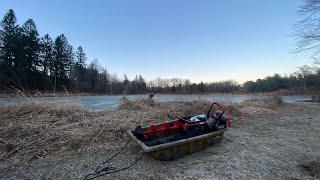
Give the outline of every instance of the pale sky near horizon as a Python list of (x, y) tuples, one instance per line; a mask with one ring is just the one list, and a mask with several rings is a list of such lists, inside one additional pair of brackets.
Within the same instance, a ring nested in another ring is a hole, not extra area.
[(297, 10), (302, 1), (298, 0), (227, 0), (130, 0), (83, 0), (71, 1), (57, 0), (53, 1), (33, 0), (0, 0), (0, 13), (1, 19), (10, 8), (15, 11), (19, 25), (29, 18), (34, 19), (41, 35), (48, 33), (53, 38), (62, 33), (66, 35), (70, 44), (76, 47), (81, 45), (85, 50), (89, 60), (97, 58), (101, 65), (107, 68), (111, 72), (121, 76), (126, 73), (131, 80), (138, 73), (148, 80), (158, 77), (167, 78), (188, 78), (193, 82), (206, 81), (235, 80), (241, 83), (247, 80), (253, 80), (277, 73), (282, 74), (295, 72), (298, 67), (312, 62), (309, 58), (302, 55), (297, 55), (290, 53), (295, 46), (294, 36), (292, 36), (293, 26), (298, 20)]

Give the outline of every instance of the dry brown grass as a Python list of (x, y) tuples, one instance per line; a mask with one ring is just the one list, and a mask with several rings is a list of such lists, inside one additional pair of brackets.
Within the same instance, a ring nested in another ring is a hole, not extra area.
[[(113, 148), (123, 141), (125, 137), (125, 131), (133, 128), (138, 124), (146, 125), (153, 124), (169, 120), (168, 115), (174, 118), (177, 117), (201, 114), (206, 114), (211, 104), (207, 101), (179, 102), (157, 103), (151, 99), (142, 99), (135, 101), (130, 101), (124, 97), (116, 110), (107, 110), (100, 112), (90, 112), (80, 107), (64, 102), (53, 102), (53, 103), (33, 101), (18, 106), (10, 105), (1, 105), (0, 112), (0, 142), (1, 158), (5, 160), (14, 160), (15, 162), (24, 161), (28, 162), (38, 158), (66, 153), (99, 150), (107, 148)], [(231, 104), (223, 104), (226, 108), (226, 115), (230, 115), (233, 117), (238, 117), (245, 113), (243, 109), (250, 107), (256, 108), (255, 105)]]
[(283, 105), (283, 101), (281, 96), (279, 95), (273, 94), (275, 95), (269, 96), (268, 96), (262, 99), (262, 100), (266, 105), (273, 106), (278, 106)]
[(95, 113), (89, 112), (84, 109), (71, 104), (32, 102), (17, 106), (7, 105), (2, 105), (0, 111), (0, 136), (2, 139), (0, 144), (1, 156), (2, 159), (15, 159), (15, 161), (31, 161), (34, 159), (57, 153), (80, 151), (88, 149), (95, 149), (101, 147), (101, 144), (108, 144), (105, 142), (116, 142), (109, 139), (115, 139), (123, 137), (123, 130), (114, 128), (107, 123), (100, 119), (98, 119), (99, 114)]
[(259, 95), (255, 96), (251, 99), (245, 101), (245, 102), (250, 103), (255, 103), (260, 105), (260, 106), (262, 105), (266, 107), (275, 107), (283, 105), (284, 102), (283, 101), (281, 95), (276, 94), (273, 94), (269, 95)]
[(35, 101), (22, 104), (18, 106), (12, 105), (1, 105), (0, 112), (0, 142), (1, 158), (6, 160), (15, 159), (15, 161), (29, 161), (49, 155), (60, 154), (72, 152), (91, 150), (96, 150), (114, 146), (125, 137), (124, 131), (134, 128), (138, 123), (145, 125), (169, 120), (168, 113), (174, 118), (180, 116), (186, 116), (198, 114), (205, 114), (210, 106), (208, 102), (203, 101), (187, 102), (175, 102), (159, 104), (150, 99), (143, 99), (136, 101), (131, 101), (123, 99), (118, 109), (99, 112), (90, 112), (80, 107), (66, 103), (52, 103)]
[[(90, 112), (84, 109), (68, 103), (48, 103), (35, 101), (17, 106), (9, 105), (0, 105), (0, 171), (4, 172), (0, 176), (7, 178), (22, 177), (31, 179), (37, 177), (56, 177), (60, 179), (81, 179), (84, 175), (92, 170), (86, 166), (95, 166), (101, 161), (118, 150), (126, 141), (125, 131), (134, 128), (138, 122), (144, 125), (153, 124), (168, 120), (168, 113), (173, 117), (207, 113), (210, 103), (205, 101), (156, 103), (146, 100), (124, 101), (119, 108), (112, 110), (107, 110), (99, 112)], [(278, 105), (279, 109), (272, 109), (269, 105), (259, 101), (253, 101), (237, 104), (223, 104), (226, 108), (226, 115), (241, 116), (235, 119), (235, 126), (227, 132), (226, 138), (230, 140), (221, 145), (210, 149), (210, 155), (205, 151), (190, 156), (184, 159), (168, 163), (158, 162), (146, 157), (132, 169), (113, 176), (124, 179), (128, 177), (143, 178), (148, 179), (150, 173), (158, 177), (165, 175), (169, 178), (182, 177), (186, 178), (195, 177), (213, 178), (210, 174), (216, 174), (216, 178), (233, 178), (250, 177), (254, 179), (269, 177), (291, 176), (299, 155), (310, 151), (310, 147), (316, 154), (318, 147), (317, 143), (318, 138), (317, 129), (319, 111), (317, 107), (309, 107), (311, 116), (299, 112), (305, 109), (305, 106)], [(312, 173), (319, 167), (315, 162), (307, 163), (303, 167)], [(136, 146), (129, 146), (126, 154), (134, 153)], [(122, 162), (133, 156), (123, 156)], [(299, 123), (304, 120), (314, 124)], [(279, 113), (275, 116), (265, 116), (273, 113)], [(196, 168), (190, 169), (184, 167), (190, 167), (190, 164)], [(211, 169), (201, 169), (204, 167), (215, 167)], [(288, 156), (297, 158), (287, 160)], [(23, 175), (15, 176), (16, 172)], [(191, 163), (199, 161), (198, 165)], [(243, 168), (249, 170), (244, 173)], [(306, 132), (307, 127), (312, 129)], [(190, 174), (181, 174), (186, 172)], [(306, 143), (310, 144), (306, 147)]]
[(272, 94), (274, 95), (266, 95), (256, 96), (255, 98), (248, 100), (247, 100), (244, 102), (239, 104), (238, 103), (241, 114), (251, 115), (255, 116), (260, 115), (273, 115), (278, 112), (279, 108), (283, 108), (284, 103), (281, 96), (276, 94)]
[(140, 99), (139, 99), (135, 101), (131, 101), (126, 98), (127, 97), (122, 97), (119, 104), (118, 109), (122, 110), (125, 109), (137, 110), (148, 109), (151, 107), (155, 107), (155, 106), (159, 105), (159, 104), (155, 102), (152, 98)]
[(231, 116), (235, 118), (242, 116), (243, 113), (241, 109), (242, 108), (244, 107), (240, 104), (236, 103), (231, 103), (233, 104), (224, 104), (224, 106), (226, 110), (226, 114)]

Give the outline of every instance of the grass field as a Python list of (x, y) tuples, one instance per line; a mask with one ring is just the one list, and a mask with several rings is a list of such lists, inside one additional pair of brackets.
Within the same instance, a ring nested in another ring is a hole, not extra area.
[[(81, 179), (88, 173), (92, 172), (96, 166), (121, 148), (128, 141), (124, 131), (134, 128), (138, 123), (147, 124), (160, 122), (168, 120), (167, 115), (178, 116), (205, 113), (210, 103), (204, 101), (161, 103), (143, 99), (133, 102), (123, 98), (121, 104), (117, 109), (95, 112), (90, 112), (72, 104), (64, 103), (29, 102), (18, 106), (10, 105), (0, 105), (0, 153), (0, 178), (26, 178)], [(320, 105), (313, 103), (301, 103), (284, 104), (276, 98), (265, 101), (250, 101), (239, 104), (225, 104), (228, 114), (233, 117), (233, 128), (227, 131), (222, 142), (202, 151), (170, 162), (157, 161), (146, 155), (133, 168), (105, 177), (124, 179), (130, 178), (135, 179), (197, 179), (228, 178), (232, 179), (285, 178), (311, 179), (319, 176), (320, 138)], [(114, 165), (122, 166), (135, 158), (134, 154), (141, 149), (132, 142), (127, 146), (126, 151), (115, 160)]]

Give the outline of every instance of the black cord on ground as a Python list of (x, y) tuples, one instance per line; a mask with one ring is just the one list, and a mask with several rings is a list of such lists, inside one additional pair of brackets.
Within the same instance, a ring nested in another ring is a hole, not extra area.
[(85, 177), (85, 180), (89, 180), (93, 179), (109, 174), (117, 172), (128, 169), (135, 165), (135, 164), (141, 160), (144, 154), (142, 153), (140, 157), (139, 155), (139, 159), (138, 157), (134, 162), (127, 166), (119, 169), (113, 169), (115, 168), (107, 169), (109, 168), (104, 169), (101, 171), (89, 174)]
[(102, 167), (106, 164), (112, 159), (121, 153), (129, 143), (129, 139), (124, 146), (119, 150), (121, 151), (119, 151), (115, 154), (113, 155), (109, 158), (100, 164), (98, 166), (95, 171), (96, 173), (102, 171), (103, 171), (104, 167), (103, 169), (99, 169)]
[(134, 165), (139, 161), (142, 159), (143, 155), (144, 155), (142, 151), (141, 151), (138, 153), (142, 152), (141, 156), (134, 161), (134, 162), (127, 166), (119, 169), (117, 169), (113, 166), (111, 165), (107, 165), (105, 168), (104, 166), (112, 159), (121, 153), (125, 148), (128, 145), (129, 141), (129, 139), (124, 146), (115, 154), (113, 155), (105, 161), (98, 165), (99, 166), (95, 169), (94, 173), (87, 174), (84, 179), (87, 180), (95, 179), (95, 178), (103, 176), (109, 174), (117, 172), (128, 169)]

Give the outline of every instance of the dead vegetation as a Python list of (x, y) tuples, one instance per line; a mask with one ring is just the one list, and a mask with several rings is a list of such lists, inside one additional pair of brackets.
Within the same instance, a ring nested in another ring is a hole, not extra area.
[[(273, 115), (277, 113), (279, 109), (281, 109), (284, 105), (284, 103), (281, 97), (281, 96), (274, 94), (269, 96), (267, 96), (263, 95), (254, 97), (255, 98), (246, 101), (242, 103), (236, 105), (237, 106), (239, 110), (238, 114), (242, 115), (246, 115), (251, 116), (251, 115), (255, 116), (260, 115)], [(232, 106), (228, 108), (232, 110)], [(232, 104), (233, 105), (234, 107), (234, 104)]]
[(127, 97), (122, 97), (120, 100), (120, 105), (119, 103), (118, 109), (122, 110), (126, 109), (127, 110), (136, 110), (149, 109), (150, 107), (154, 107), (159, 105), (159, 104), (155, 102), (152, 98), (140, 99), (139, 99), (135, 101), (131, 101), (126, 98)]
[[(204, 101), (184, 102), (156, 103), (152, 98), (131, 101), (126, 98), (122, 98), (120, 105), (116, 110), (108, 110), (100, 112), (90, 112), (73, 104), (63, 103), (51, 103), (34, 101), (17, 106), (11, 105), (2, 105), (0, 112), (0, 128), (2, 159), (9, 159), (16, 158), (20, 161), (29, 161), (59, 152), (60, 153), (74, 151), (95, 150), (105, 148), (103, 144), (112, 144), (117, 143), (117, 140), (123, 138), (125, 131), (132, 128), (137, 124), (145, 124), (156, 123), (181, 116), (186, 116), (198, 114), (206, 114), (211, 103)], [(241, 116), (250, 105), (246, 104), (225, 104), (226, 110), (226, 114), (236, 118)], [(254, 108), (259, 109), (259, 107)]]
[(2, 105), (0, 111), (0, 137), (2, 138), (0, 143), (1, 159), (5, 161), (9, 161), (17, 163), (22, 162), (30, 162), (36, 159), (42, 158), (49, 156), (61, 155), (65, 153), (73, 153), (85, 151), (92, 151), (106, 148), (106, 146), (116, 146), (120, 139), (124, 138), (124, 132), (130, 124), (130, 119), (125, 119), (126, 115), (120, 112), (116, 114), (109, 111), (99, 112), (90, 112), (84, 109), (71, 104), (48, 103), (40, 102), (33, 102), (15, 106), (10, 106)]
[[(17, 106), (9, 105), (1, 105), (0, 112), (0, 168), (3, 172), (11, 167), (27, 167), (35, 162), (48, 159), (54, 160), (74, 155), (85, 154), (110, 150), (116, 150), (125, 143), (125, 131), (134, 128), (138, 123), (145, 125), (169, 120), (168, 115), (174, 118), (178, 116), (184, 116), (207, 113), (210, 103), (206, 101), (158, 103), (150, 99), (141, 99), (137, 101), (133, 101), (123, 98), (118, 108), (113, 110), (107, 110), (99, 112), (90, 112), (73, 104), (63, 103), (31, 102)], [(253, 100), (238, 104), (232, 103), (225, 103), (226, 115), (232, 116), (236, 125), (234, 130), (230, 132), (228, 138), (241, 144), (236, 144), (236, 146), (246, 147), (247, 150), (255, 150), (251, 146), (256, 146), (260, 141), (241, 142), (247, 138), (257, 138), (247, 133), (242, 133), (237, 129), (245, 127), (248, 132), (253, 131), (257, 131), (261, 132), (266, 131), (266, 127), (251, 123), (256, 119), (260, 119), (258, 123), (269, 123), (262, 120), (277, 116), (282, 113), (280, 109), (282, 108), (286, 109), (286, 105), (280, 104), (271, 100), (269, 102)], [(304, 164), (305, 169), (310, 169), (311, 175), (318, 171), (312, 167), (319, 167), (317, 163), (316, 165), (311, 164)], [(74, 163), (79, 163), (85, 161), (81, 155)], [(288, 124), (283, 124), (277, 119), (279, 128), (284, 125), (289, 128)], [(224, 152), (222, 158), (226, 158), (226, 162), (230, 160)], [(91, 163), (94, 165), (101, 160), (101, 156), (96, 158), (100, 159)], [(154, 164), (155, 162), (147, 160), (146, 164)], [(295, 108), (292, 112), (298, 112)], [(233, 134), (238, 135), (233, 138)], [(238, 150), (233, 150), (230, 146), (232, 152)], [(242, 157), (241, 153), (238, 158)], [(288, 133), (280, 129), (284, 133)], [(225, 152), (225, 148), (221, 151)]]
[(276, 94), (272, 94), (274, 95), (264, 97), (263, 99), (262, 97), (262, 100), (265, 105), (274, 106), (278, 106), (283, 105), (283, 101), (281, 96)]
[[(100, 112), (90, 112), (73, 104), (63, 103), (51, 103), (35, 101), (16, 106), (12, 105), (2, 105), (0, 111), (0, 135), (1, 139), (0, 143), (1, 157), (4, 161), (12, 160), (15, 162), (30, 162), (36, 159), (42, 158), (60, 153), (66, 153), (82, 151), (105, 149), (106, 145), (111, 147), (116, 145), (124, 136), (125, 131), (133, 128), (138, 124), (143, 124), (158, 123), (162, 121), (169, 120), (169, 116), (173, 118), (180, 116), (187, 116), (197, 114), (206, 114), (210, 105), (207, 101), (203, 101), (185, 102), (157, 103), (150, 98), (133, 101), (123, 98), (119, 106), (116, 110), (108, 110)], [(231, 105), (227, 105), (227, 114), (236, 115), (241, 113), (237, 107)]]

